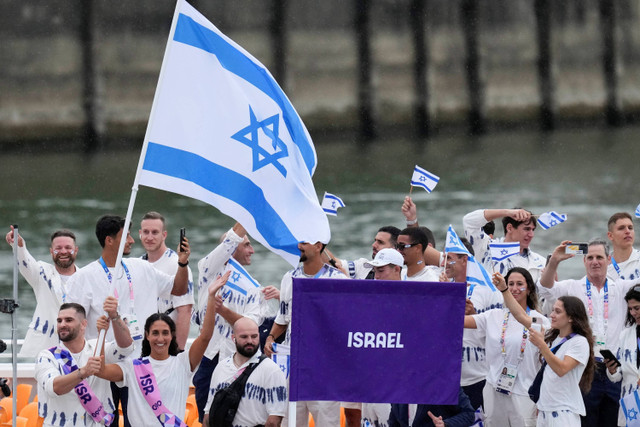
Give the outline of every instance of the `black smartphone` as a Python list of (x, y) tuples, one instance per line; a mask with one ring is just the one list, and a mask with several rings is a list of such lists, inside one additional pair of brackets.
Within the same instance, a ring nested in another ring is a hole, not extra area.
[(565, 251), (566, 254), (582, 255), (586, 255), (588, 252), (588, 244), (586, 243), (571, 243), (566, 246)]
[(604, 359), (612, 360), (615, 361), (615, 362), (617, 366), (621, 366), (621, 364), (619, 361), (610, 350), (606, 349), (601, 349), (600, 352)]
[(186, 230), (184, 227), (180, 229), (180, 238), (179, 243), (180, 241), (180, 248), (179, 246), (180, 252), (184, 252), (182, 245), (184, 241), (186, 234)]

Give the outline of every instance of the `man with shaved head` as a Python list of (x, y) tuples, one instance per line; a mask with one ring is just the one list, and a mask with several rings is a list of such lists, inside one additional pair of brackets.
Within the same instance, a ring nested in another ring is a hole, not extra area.
[[(259, 332), (257, 323), (248, 317), (242, 317), (233, 324), (233, 339), (237, 351), (231, 356), (219, 362), (213, 373), (210, 388), (208, 401), (206, 405), (203, 425), (208, 426), (211, 406), (217, 392), (229, 386), (248, 367), (252, 364), (258, 364), (249, 376), (233, 422), (233, 426), (250, 426), (263, 425), (267, 427), (275, 427), (280, 426), (287, 409), (287, 387), (285, 375), (272, 360), (261, 355), (259, 348)], [(245, 390), (252, 390), (248, 395)]]

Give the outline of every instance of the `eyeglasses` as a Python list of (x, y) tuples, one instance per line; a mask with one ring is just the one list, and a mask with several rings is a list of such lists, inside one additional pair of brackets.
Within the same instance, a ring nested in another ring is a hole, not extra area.
[(421, 243), (419, 243), (403, 244), (399, 243), (396, 245), (396, 249), (399, 251), (404, 251), (402, 250), (407, 249), (417, 245)]

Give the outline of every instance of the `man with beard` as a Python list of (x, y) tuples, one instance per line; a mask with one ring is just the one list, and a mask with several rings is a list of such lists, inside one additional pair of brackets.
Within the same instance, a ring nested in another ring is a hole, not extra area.
[[(274, 322), (273, 326), (265, 344), (265, 354), (270, 357), (274, 352), (273, 346), (276, 339), (285, 334), (284, 343), (278, 345), (277, 355), (279, 359), (291, 346), (292, 298), (293, 278), (319, 278), (348, 279), (341, 271), (324, 263), (321, 255), (327, 244), (319, 241), (314, 243), (304, 242), (297, 244), (301, 253), (300, 258), (301, 265), (285, 274), (281, 282), (280, 292), (280, 310)], [(339, 402), (323, 401), (297, 401), (296, 424), (301, 427), (307, 425), (309, 411), (313, 416), (316, 427), (333, 427), (340, 424), (340, 406)]]
[(209, 426), (209, 412), (216, 392), (230, 385), (244, 370), (248, 366), (253, 363), (260, 363), (249, 376), (233, 422), (233, 426), (250, 427), (261, 425), (268, 427), (279, 427), (287, 409), (287, 383), (284, 374), (272, 360), (267, 358), (260, 361), (258, 325), (251, 319), (242, 317), (233, 324), (233, 338), (237, 351), (231, 356), (221, 361), (216, 367), (212, 376), (209, 398), (206, 406), (203, 426)]
[[(57, 317), (57, 333), (60, 342), (52, 348), (41, 350), (37, 357), (35, 367), (35, 376), (39, 401), (39, 415), (44, 418), (44, 426), (72, 425), (95, 426), (103, 425), (104, 421), (108, 420), (117, 409), (111, 397), (109, 382), (94, 376), (99, 370), (101, 364), (100, 355), (94, 356), (96, 345), (95, 341), (85, 341), (85, 332), (87, 324), (84, 308), (77, 303), (66, 303), (61, 305)], [(133, 350), (132, 341), (125, 325), (116, 325), (122, 322), (117, 311), (117, 299), (110, 297), (103, 303), (103, 308), (114, 323), (116, 343), (110, 343), (105, 349), (106, 361), (114, 363), (130, 354)], [(102, 327), (108, 327), (107, 317), (103, 315), (100, 320)]]
[[(140, 240), (146, 252), (141, 258), (150, 262), (154, 267), (167, 274), (174, 275), (178, 269), (178, 254), (172, 249), (166, 246), (167, 231), (165, 227), (165, 219), (160, 213), (151, 211), (145, 214), (142, 219), (139, 234)], [(194, 302), (193, 293), (193, 281), (191, 269), (187, 267), (189, 279), (188, 292), (181, 296), (166, 294), (160, 296), (158, 300), (158, 311), (169, 315), (176, 324), (176, 337), (179, 349), (183, 351), (189, 334), (191, 313)]]
[[(67, 281), (76, 271), (75, 261), (78, 251), (74, 233), (67, 230), (58, 230), (52, 233), (50, 251), (54, 265), (41, 261), (36, 261), (28, 251), (24, 239), (20, 235), (18, 243), (18, 263), (20, 272), (34, 290), (36, 301), (36, 307), (19, 354), (22, 357), (34, 358), (41, 349), (51, 347), (57, 344), (58, 340), (55, 327), (58, 307), (65, 302)], [(14, 231), (12, 225), (6, 236), (6, 240), (11, 246), (14, 242)]]

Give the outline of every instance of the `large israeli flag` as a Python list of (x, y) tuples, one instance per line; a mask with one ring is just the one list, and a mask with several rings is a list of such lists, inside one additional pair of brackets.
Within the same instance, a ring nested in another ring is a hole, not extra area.
[(252, 237), (296, 266), (299, 258), (298, 241), (327, 243), (330, 238), (328, 220), (319, 203), (311, 178), (316, 167), (317, 157), (309, 134), (290, 101), (264, 66), (220, 31), (184, 0), (178, 1), (151, 113), (141, 160), (142, 167), (138, 175), (140, 184), (184, 195), (209, 203), (242, 224)]
[(466, 248), (451, 225), (450, 224), (446, 236), (445, 253), (454, 253), (467, 255), (467, 282), (472, 286), (477, 285), (486, 286), (495, 291), (497, 290), (493, 284), (487, 271), (474, 257)]

